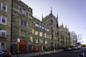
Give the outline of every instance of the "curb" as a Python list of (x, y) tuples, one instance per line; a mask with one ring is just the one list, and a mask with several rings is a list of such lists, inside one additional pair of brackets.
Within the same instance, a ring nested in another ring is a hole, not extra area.
[(13, 55), (11, 56), (14, 57), (27, 57), (36, 56), (48, 54), (55, 53), (63, 51), (63, 49), (59, 50), (55, 51), (57, 50), (52, 51), (42, 52), (37, 53), (25, 54)]

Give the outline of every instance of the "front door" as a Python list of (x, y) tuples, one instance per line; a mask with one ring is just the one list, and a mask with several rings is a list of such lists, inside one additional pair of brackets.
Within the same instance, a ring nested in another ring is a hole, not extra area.
[(0, 50), (5, 50), (6, 49), (5, 44), (5, 43), (0, 42)]

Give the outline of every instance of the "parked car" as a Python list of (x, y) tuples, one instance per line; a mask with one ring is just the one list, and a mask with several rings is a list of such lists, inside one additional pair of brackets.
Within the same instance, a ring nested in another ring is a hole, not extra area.
[(0, 50), (0, 57), (4, 57), (4, 53), (5, 55), (4, 51)]
[(73, 50), (77, 50), (81, 48), (81, 46), (77, 46), (72, 48)]
[(4, 52), (4, 57), (11, 57), (11, 53), (7, 51)]
[(11, 53), (6, 50), (0, 50), (0, 57), (11, 57)]
[(71, 51), (73, 49), (69, 47), (68, 48), (64, 48), (64, 51)]

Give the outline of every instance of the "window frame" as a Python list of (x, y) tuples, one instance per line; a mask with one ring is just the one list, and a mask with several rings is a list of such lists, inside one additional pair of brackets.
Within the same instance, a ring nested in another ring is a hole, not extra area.
[(7, 31), (5, 30), (0, 30), (0, 36), (4, 36), (2, 34), (3, 32), (5, 37), (7, 35)]
[(21, 27), (27, 27), (28, 24), (27, 21), (23, 20), (21, 20)]
[[(7, 25), (7, 18), (8, 17), (4, 16), (0, 16), (0, 24), (5, 25)], [(4, 17), (5, 22), (3, 22), (3, 17)]]
[[(1, 11), (7, 12), (7, 7), (8, 9), (6, 1), (2, 2), (1, 3)], [(3, 5), (5, 8), (6, 9), (3, 9)]]

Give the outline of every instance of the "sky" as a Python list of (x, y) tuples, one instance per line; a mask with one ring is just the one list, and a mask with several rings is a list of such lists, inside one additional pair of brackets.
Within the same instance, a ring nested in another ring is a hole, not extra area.
[(58, 16), (59, 25), (63, 24), (65, 24), (63, 25), (68, 27), (70, 31), (74, 31), (78, 36), (79, 38), (79, 42), (83, 43), (82, 44), (86, 43), (86, 0), (21, 0), (33, 9), (33, 16), (34, 16), (40, 20), (42, 19), (42, 13), (44, 18), (46, 16), (50, 13), (50, 11), (52, 7), (53, 14), (56, 16)]

